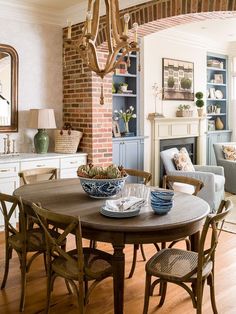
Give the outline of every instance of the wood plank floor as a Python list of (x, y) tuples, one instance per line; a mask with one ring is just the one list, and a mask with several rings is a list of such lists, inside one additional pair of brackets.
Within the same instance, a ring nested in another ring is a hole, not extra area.
[[(218, 309), (219, 314), (236, 314), (236, 304), (235, 300), (236, 294), (236, 234), (222, 232), (217, 251), (216, 262), (216, 293)], [(27, 277), (27, 284), (25, 314), (42, 313), (45, 305), (46, 287), (46, 280), (42, 258), (38, 257), (34, 262), (30, 271)], [(132, 279), (125, 279), (125, 302), (124, 313), (129, 314), (142, 314), (143, 304), (145, 273), (144, 269), (145, 265), (139, 254), (136, 270)], [(167, 293), (167, 297), (163, 307), (159, 309), (155, 308), (159, 298), (158, 296), (151, 297), (150, 302), (149, 313), (176, 314), (189, 314), (194, 313), (190, 299), (184, 289), (173, 285), (169, 285)], [(20, 290), (20, 275), (18, 259), (15, 253), (10, 265), (10, 271), (8, 281), (5, 290), (0, 291), (0, 314), (18, 313)], [(113, 314), (112, 278), (104, 281), (94, 290), (87, 308), (87, 314)], [(65, 286), (64, 281), (57, 279), (55, 283), (55, 287), (53, 292), (50, 313), (66, 313), (70, 314), (74, 313), (78, 313), (75, 296), (68, 296)], [(0, 280), (2, 279), (4, 260), (4, 236), (2, 232), (0, 235)], [(206, 286), (204, 293), (203, 313), (212, 313), (209, 295), (209, 290)], [(132, 246), (125, 247), (126, 263), (126, 274), (129, 271), (132, 258)], [(145, 252), (148, 258), (156, 252), (152, 245), (145, 245)], [(107, 251), (112, 252), (111, 246), (107, 244), (99, 244), (99, 248)]]

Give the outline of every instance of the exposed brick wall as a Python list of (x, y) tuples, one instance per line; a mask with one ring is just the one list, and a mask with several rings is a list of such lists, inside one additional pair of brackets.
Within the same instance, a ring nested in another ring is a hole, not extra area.
[[(89, 156), (89, 160), (95, 164), (109, 165), (112, 161), (112, 111), (111, 74), (104, 79), (104, 89), (105, 105), (100, 106), (100, 92), (101, 80), (84, 65), (84, 74), (81, 69), (82, 62), (75, 50), (66, 47), (64, 56), (65, 66), (63, 72), (64, 87), (63, 90), (63, 118), (64, 122), (70, 122), (74, 128), (79, 130), (84, 133), (80, 146), (83, 152), (87, 152)], [(236, 0), (157, 0), (122, 10), (121, 15), (127, 12), (131, 14), (130, 27), (135, 21), (139, 23), (139, 36), (141, 37), (171, 27), (182, 24), (209, 19), (218, 18), (223, 19), (236, 16)], [(104, 43), (106, 39), (105, 32), (105, 20), (102, 16), (100, 24), (100, 28), (97, 43), (100, 49), (99, 56), (99, 61), (104, 65), (106, 54), (106, 46)], [(82, 23), (73, 25), (72, 30), (72, 40), (78, 38), (81, 34)], [(64, 28), (63, 34), (64, 42), (68, 31)]]

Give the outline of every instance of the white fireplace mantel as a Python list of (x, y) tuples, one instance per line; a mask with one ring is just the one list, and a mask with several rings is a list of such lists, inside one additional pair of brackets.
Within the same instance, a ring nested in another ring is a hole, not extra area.
[(151, 167), (153, 176), (153, 180), (152, 184), (159, 185), (160, 169), (160, 141), (164, 139), (176, 139), (190, 137), (197, 137), (197, 164), (206, 164), (206, 117), (170, 117), (166, 118), (158, 117), (150, 113), (149, 118), (151, 122)]

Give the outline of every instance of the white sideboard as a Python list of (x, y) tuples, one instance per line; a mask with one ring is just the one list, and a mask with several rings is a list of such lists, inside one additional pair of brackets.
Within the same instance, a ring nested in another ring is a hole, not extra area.
[[(59, 154), (55, 153), (39, 154), (33, 154), (21, 153), (18, 155), (13, 156), (9, 155), (4, 155), (0, 156), (0, 192), (8, 194), (12, 194), (15, 189), (20, 186), (20, 181), (18, 176), (18, 172), (23, 170), (37, 168), (46, 168), (51, 167), (58, 168), (58, 178), (73, 178), (77, 177), (77, 170), (80, 165), (87, 163), (87, 154), (83, 153), (69, 154)], [(0, 230), (3, 230), (4, 226), (4, 222), (2, 213), (0, 211)], [(17, 217), (14, 217), (12, 223), (14, 226), (17, 220)]]

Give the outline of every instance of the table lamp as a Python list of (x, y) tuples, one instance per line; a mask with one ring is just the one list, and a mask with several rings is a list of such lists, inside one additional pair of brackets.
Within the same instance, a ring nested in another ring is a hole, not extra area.
[(56, 127), (55, 118), (53, 109), (31, 109), (30, 111), (29, 128), (31, 128), (38, 129), (38, 133), (34, 136), (34, 144), (36, 153), (43, 154), (47, 153), (49, 144), (49, 137), (47, 133), (46, 129), (55, 129)]

